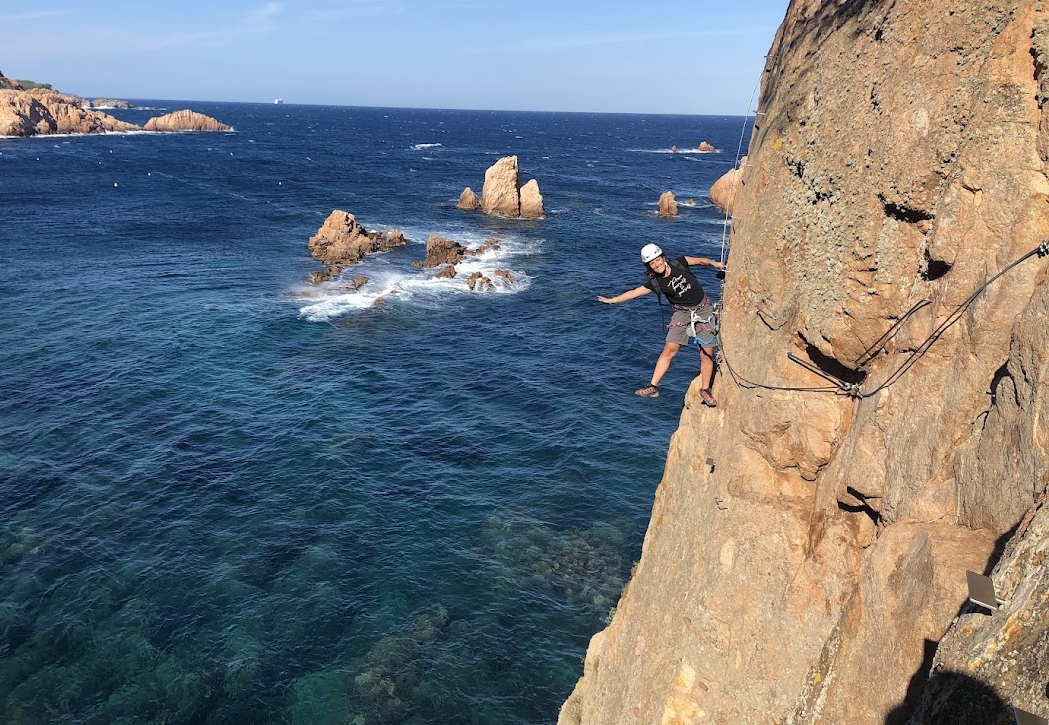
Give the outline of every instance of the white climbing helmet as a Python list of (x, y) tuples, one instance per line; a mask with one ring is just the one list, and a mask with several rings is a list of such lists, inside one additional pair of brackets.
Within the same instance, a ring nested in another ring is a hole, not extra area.
[(654, 244), (646, 244), (641, 250), (641, 259), (646, 264), (663, 255), (662, 249), (658, 246)]

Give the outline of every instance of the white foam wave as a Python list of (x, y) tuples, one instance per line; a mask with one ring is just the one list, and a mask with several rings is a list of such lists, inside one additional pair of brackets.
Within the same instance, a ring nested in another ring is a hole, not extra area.
[(416, 144), (410, 147), (411, 150), (423, 150), (433, 148), (441, 147), (444, 145), (440, 143), (419, 143), (421, 144)]
[(660, 154), (671, 154), (684, 156), (693, 155), (719, 154), (723, 152), (719, 148), (712, 151), (701, 151), (697, 148), (677, 148), (676, 150), (669, 148), (661, 148), (659, 149), (628, 149), (629, 152)]
[[(345, 271), (340, 279), (315, 287), (301, 288), (293, 292), (303, 305), (299, 311), (299, 319), (311, 322), (324, 322), (375, 307), (381, 297), (382, 303), (428, 307), (440, 306), (450, 298), (461, 299), (467, 296), (482, 296), (492, 294), (515, 294), (529, 288), (532, 279), (523, 271), (513, 266), (514, 259), (535, 253), (540, 242), (503, 241), (500, 248), (469, 255), (456, 266), (456, 276), (450, 279), (436, 278), (438, 269), (406, 269), (391, 262), (387, 255), (376, 255)], [(492, 290), (471, 291), (466, 282), (476, 271), (492, 281)], [(369, 276), (369, 281), (358, 290), (353, 290), (348, 281), (358, 275)], [(497, 269), (508, 271), (515, 279), (512, 283), (495, 273)]]
[(29, 136), (0, 135), (1, 139), (17, 139), (34, 140), (41, 139), (45, 141), (49, 139), (62, 138), (93, 138), (106, 136), (110, 137), (119, 136), (145, 135), (163, 133), (140, 130), (135, 130), (131, 131), (107, 131), (88, 133), (53, 133), (37, 134)]

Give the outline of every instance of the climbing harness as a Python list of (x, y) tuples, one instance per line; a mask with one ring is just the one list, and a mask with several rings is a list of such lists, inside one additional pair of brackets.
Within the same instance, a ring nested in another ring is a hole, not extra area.
[[(706, 297), (701, 305), (696, 308), (689, 309), (690, 319), (688, 323), (689, 343), (704, 347), (714, 345), (718, 337), (718, 311), (716, 306)], [(708, 336), (700, 328), (705, 328), (710, 331)]]

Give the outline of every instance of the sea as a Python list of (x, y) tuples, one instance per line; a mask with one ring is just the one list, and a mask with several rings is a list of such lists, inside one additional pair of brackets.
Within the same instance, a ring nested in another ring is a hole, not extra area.
[[(681, 350), (655, 399), (638, 398), (663, 343), (665, 316), (654, 294), (613, 307), (596, 301), (644, 283), (639, 248), (652, 241), (669, 253), (722, 258), (727, 222), (706, 197), (711, 183), (734, 166), (750, 127), (745, 117), (502, 112), (134, 100), (135, 108), (109, 112), (134, 123), (186, 106), (230, 124), (232, 132), (0, 138), (0, 454), (0, 722), (7, 724), (552, 724), (580, 675), (589, 638), (606, 625), (637, 559), (686, 389), (699, 370), (696, 348)], [(409, 245), (369, 257), (329, 283), (311, 285), (308, 240), (334, 209), (350, 212), (368, 229), (401, 229)], [(524, 180), (536, 178), (546, 205), (542, 220), (501, 219), (455, 208), (464, 186), (480, 193), (487, 166), (516, 154)], [(416, 265), (433, 233), (475, 248), (494, 236), (499, 248), (468, 256), (450, 281)], [(658, 218), (657, 200), (670, 189), (682, 205), (676, 218)], [(465, 280), (475, 270), (492, 278), (494, 289), (471, 292)], [(712, 268), (699, 268), (698, 277), (713, 298), (721, 293)], [(348, 280), (359, 274), (370, 280), (357, 291)], [(706, 140), (717, 153), (695, 151)]]

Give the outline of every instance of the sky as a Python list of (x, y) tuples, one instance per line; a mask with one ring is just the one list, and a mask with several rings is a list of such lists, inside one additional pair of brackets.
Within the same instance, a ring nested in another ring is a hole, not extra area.
[(87, 97), (214, 101), (269, 102), (422, 108), (745, 115), (788, 0), (666, 0), (662, 2), (574, 0), (190, 0), (160, 3), (149, 0), (65, 0), (28, 3), (0, 0), (0, 71), (7, 77), (49, 83), (57, 90)]

